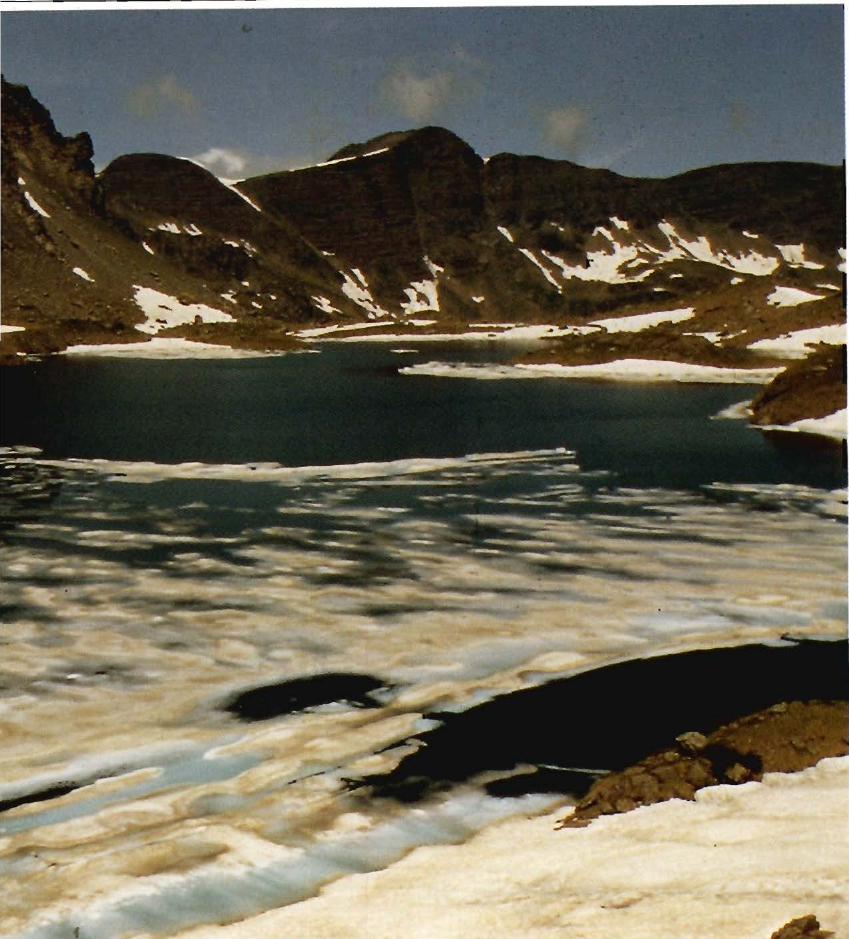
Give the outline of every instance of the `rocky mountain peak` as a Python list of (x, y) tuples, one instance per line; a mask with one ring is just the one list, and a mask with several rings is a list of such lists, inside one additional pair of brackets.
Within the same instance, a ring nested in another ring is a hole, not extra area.
[(88, 133), (82, 132), (73, 137), (64, 137), (56, 128), (50, 113), (31, 93), (26, 85), (9, 83), (2, 77), (2, 96), (3, 134), (2, 139), (3, 179), (12, 182), (28, 171), (41, 172), (61, 181), (72, 192), (87, 198), (93, 187), (94, 176), (92, 140)]

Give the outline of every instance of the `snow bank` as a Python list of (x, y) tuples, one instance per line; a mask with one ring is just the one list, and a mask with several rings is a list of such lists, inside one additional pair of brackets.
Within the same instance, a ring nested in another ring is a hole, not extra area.
[(781, 372), (781, 368), (737, 369), (658, 360), (632, 359), (621, 359), (606, 363), (572, 366), (555, 364), (485, 365), (480, 366), (460, 364), (433, 362), (405, 367), (399, 370), (400, 374), (458, 378), (491, 379), (577, 378), (651, 382), (664, 381), (703, 383), (765, 384)]
[(767, 297), (767, 303), (780, 307), (795, 306), (816, 300), (823, 299), (822, 295), (811, 293), (794, 287), (778, 286)]
[(762, 939), (788, 920), (815, 910), (824, 927), (845, 936), (849, 926), (844, 890), (849, 871), (845, 846), (849, 757), (822, 760), (817, 766), (797, 774), (768, 774), (763, 781), (701, 790), (693, 802), (674, 800), (599, 819), (586, 829), (553, 830), (560, 810), (529, 819), (513, 819), (492, 825), (461, 845), (421, 847), (383, 871), (344, 877), (327, 887), (320, 896), (223, 927), (206, 927), (180, 934), (182, 939), (235, 939), (265, 935), (383, 939), (433, 939), (465, 939), (469, 936), (539, 939), (568, 935), (572, 939), (671, 939), (707, 935), (714, 939)]
[(608, 332), (636, 332), (667, 322), (676, 323), (693, 317), (695, 312), (694, 308), (690, 307), (680, 309), (598, 320), (594, 321), (591, 325), (604, 327)]
[(778, 337), (759, 340), (750, 344), (748, 348), (753, 350), (777, 355), (788, 358), (803, 358), (812, 352), (808, 345), (822, 343), (838, 345), (846, 342), (846, 325), (841, 323), (799, 330), (786, 333)]
[(786, 425), (758, 425), (760, 430), (792, 432), (814, 434), (824, 436), (838, 440), (847, 440), (847, 409), (845, 408), (830, 415), (816, 419), (802, 419)]
[(232, 348), (228, 346), (200, 342), (177, 338), (158, 338), (134, 343), (116, 344), (82, 344), (69, 347), (61, 354), (114, 357), (167, 358), (233, 358), (254, 357), (272, 355), (277, 353), (262, 352)]
[(205, 323), (235, 322), (234, 317), (227, 313), (200, 303), (184, 304), (175, 298), (152, 288), (134, 285), (136, 303), (147, 316), (146, 322), (135, 326), (136, 330), (154, 335), (161, 330), (192, 323), (197, 316)]

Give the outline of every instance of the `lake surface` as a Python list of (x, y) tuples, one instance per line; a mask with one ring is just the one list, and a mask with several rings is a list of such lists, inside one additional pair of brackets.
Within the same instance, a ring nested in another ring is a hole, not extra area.
[[(504, 345), (402, 343), (322, 345), (320, 353), (229, 360), (167, 361), (57, 358), (2, 372), (2, 445), (38, 448), (3, 455), (1, 719), (5, 735), (0, 781), (0, 876), (6, 880), (0, 933), (31, 937), (173, 935), (192, 925), (233, 919), (309, 896), (335, 876), (387, 866), (414, 845), (459, 841), (500, 817), (543, 810), (564, 797), (555, 793), (496, 798), (474, 779), (416, 807), (371, 798), (344, 781), (390, 770), (417, 744), (404, 742), (432, 724), (430, 712), (461, 711), (494, 696), (635, 656), (800, 635), (843, 636), (846, 618), (844, 477), (840, 449), (760, 434), (741, 421), (711, 418), (757, 391), (751, 386), (639, 385), (559, 380), (481, 381), (398, 375), (398, 367), (431, 360), (499, 361), (511, 353)], [(236, 695), (260, 685), (280, 686), (280, 706), (267, 720), (245, 721), (230, 706)], [(352, 700), (352, 675), (375, 691), (368, 700)]]

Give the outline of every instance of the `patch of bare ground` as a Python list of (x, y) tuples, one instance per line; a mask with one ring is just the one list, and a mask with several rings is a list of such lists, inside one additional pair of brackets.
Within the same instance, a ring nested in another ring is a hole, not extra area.
[(599, 816), (626, 812), (638, 807), (677, 798), (693, 800), (698, 789), (721, 784), (734, 784), (761, 779), (766, 772), (796, 772), (814, 765), (824, 758), (847, 754), (847, 702), (834, 700), (782, 702), (733, 721), (706, 736), (695, 729), (678, 736), (670, 746), (655, 752), (634, 765), (597, 780), (569, 815), (559, 821), (557, 828), (583, 827)]

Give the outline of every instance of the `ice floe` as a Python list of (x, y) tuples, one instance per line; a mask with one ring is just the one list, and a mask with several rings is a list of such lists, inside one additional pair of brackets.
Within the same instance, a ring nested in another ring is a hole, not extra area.
[(742, 383), (765, 384), (781, 372), (782, 368), (727, 368), (659, 360), (635, 359), (621, 359), (606, 363), (581, 365), (541, 364), (498, 365), (471, 365), (452, 363), (432, 362), (404, 367), (398, 372), (408, 375), (428, 375), (436, 377), (490, 379), (575, 378), (653, 382), (664, 381), (698, 383)]
[(136, 330), (154, 335), (161, 330), (192, 323), (198, 318), (205, 323), (235, 322), (234, 317), (227, 313), (200, 303), (184, 304), (174, 297), (148, 287), (134, 285), (136, 303), (147, 316), (146, 322), (135, 326)]

